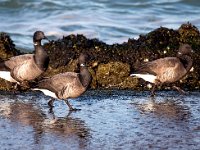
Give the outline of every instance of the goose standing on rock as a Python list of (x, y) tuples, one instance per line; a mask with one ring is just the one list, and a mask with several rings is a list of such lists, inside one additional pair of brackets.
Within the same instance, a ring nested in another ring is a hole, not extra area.
[(10, 59), (0, 63), (0, 78), (2, 78), (8, 81), (13, 82), (18, 84), (15, 85), (23, 85), (24, 82), (33, 80), (41, 75), (47, 69), (49, 62), (49, 58), (47, 54), (43, 48), (41, 44), (41, 40), (43, 39), (47, 39), (48, 40), (47, 38), (42, 31), (36, 31), (33, 36), (33, 41), (35, 50), (34, 54), (27, 54), (11, 57)]
[[(190, 45), (186, 44), (182, 44), (179, 48), (178, 52), (176, 57), (168, 57), (162, 58), (149, 62), (147, 62), (143, 64), (137, 68), (137, 72), (135, 74), (131, 74), (131, 76), (135, 76), (144, 79), (144, 80), (154, 84), (151, 92), (151, 96), (154, 96), (155, 94), (155, 87), (159, 85), (161, 85), (165, 83), (172, 83), (177, 81), (181, 79), (189, 72), (192, 67), (192, 65), (193, 61), (191, 57), (192, 49)], [(184, 91), (178, 87), (174, 86), (172, 87), (180, 92), (180, 93), (184, 93)]]
[(44, 94), (53, 98), (48, 103), (48, 104), (51, 108), (53, 107), (53, 103), (55, 100), (56, 99), (60, 99), (65, 101), (65, 102), (68, 106), (70, 111), (77, 110), (79, 110), (74, 108), (73, 108), (68, 101), (68, 98), (75, 98), (79, 96), (84, 93), (87, 89), (92, 79), (91, 75), (87, 68), (85, 62), (86, 64), (87, 55), (83, 54), (80, 54), (78, 61), (80, 68), (80, 73), (71, 72), (67, 72), (58, 74), (46, 79), (41, 80), (32, 90), (38, 90), (43, 92)]

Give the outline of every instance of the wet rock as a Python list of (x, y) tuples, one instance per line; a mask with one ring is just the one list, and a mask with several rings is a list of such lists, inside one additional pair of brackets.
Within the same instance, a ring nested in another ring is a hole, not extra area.
[[(15, 56), (21, 54), (21, 52), (15, 48), (15, 46), (13, 42), (7, 33), (0, 32), (0, 61), (3, 61), (13, 56)], [(5, 91), (12, 89), (12, 85), (11, 83), (4, 80), (0, 78), (0, 90), (7, 90)]]
[[(88, 66), (93, 78), (91, 85), (92, 89), (103, 88), (118, 88), (123, 89), (127, 88), (144, 90), (142, 89), (148, 89), (145, 82), (140, 80), (140, 82), (135, 78), (129, 77), (129, 74), (135, 71), (135, 68), (140, 64), (146, 61), (151, 61), (160, 58), (170, 56), (176, 56), (177, 51), (180, 44), (185, 43), (190, 44), (195, 52), (192, 57), (194, 58), (194, 66), (190, 73), (183, 79), (173, 84), (191, 90), (200, 89), (200, 82), (199, 78), (200, 66), (199, 68), (200, 60), (200, 53), (199, 49), (200, 45), (200, 34), (198, 29), (193, 24), (187, 23), (180, 26), (180, 28), (176, 30), (163, 27), (161, 27), (145, 35), (140, 35), (139, 39), (129, 39), (128, 41), (121, 44), (115, 44), (109, 45), (97, 39), (88, 39), (82, 35), (69, 35), (55, 41), (48, 42), (44, 46), (50, 58), (50, 64), (48, 69), (44, 76), (51, 76), (58, 73), (69, 71), (77, 71), (77, 58), (81, 52), (89, 54), (90, 59), (88, 63)], [(6, 46), (2, 47), (1, 42), (0, 45), (0, 58), (3, 60), (13, 55), (20, 54), (14, 47), (13, 42), (12, 42)], [(15, 50), (10, 54), (13, 54), (9, 56), (10, 49)], [(7, 41), (1, 38), (0, 42)], [(1, 54), (3, 50), (6, 54)], [(6, 37), (5, 35), (0, 35), (3, 37)]]
[(200, 48), (200, 33), (198, 29), (198, 28), (193, 25), (189, 23), (181, 25), (181, 26), (178, 30), (178, 31), (180, 35), (180, 42), (183, 43), (187, 43), (191, 45), (194, 51), (193, 55), (192, 56), (194, 61), (193, 63), (193, 67), (191, 70), (191, 71), (184, 79), (177, 83), (178, 85), (191, 90), (198, 89), (200, 89), (200, 78), (199, 74), (200, 70)]
[(90, 66), (89, 68), (89, 72), (91, 73), (92, 77), (92, 81), (90, 85), (90, 86), (92, 89), (96, 89), (98, 87), (97, 82), (97, 78), (96, 73)]
[[(122, 88), (135, 87), (137, 83), (137, 79), (129, 77), (130, 71), (130, 65), (126, 63), (118, 62), (110, 62), (106, 64), (100, 64), (97, 69), (96, 73), (96, 77), (99, 85), (100, 87), (109, 88), (115, 87), (116, 88)], [(130, 81), (132, 84), (128, 86), (127, 85)]]
[(15, 48), (15, 46), (13, 42), (7, 33), (0, 32), (0, 61), (5, 60), (10, 57), (21, 54), (21, 52)]

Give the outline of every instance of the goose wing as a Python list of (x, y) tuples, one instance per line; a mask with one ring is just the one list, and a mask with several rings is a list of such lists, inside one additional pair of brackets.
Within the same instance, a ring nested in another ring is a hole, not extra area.
[(39, 68), (35, 63), (33, 59), (28, 59), (26, 60), (22, 63), (18, 65), (11, 70), (11, 76), (18, 81), (28, 81), (33, 80), (42, 74), (44, 71)]
[(24, 54), (26, 55), (21, 55), (13, 57), (12, 56), (9, 60), (5, 61), (5, 65), (12, 70), (14, 68), (17, 66), (18, 66), (26, 62), (27, 61), (32, 59), (33, 61), (34, 57), (33, 59), (34, 54)]
[(55, 75), (54, 76), (47, 79), (45, 79), (39, 82), (37, 86), (38, 88), (43, 89), (47, 89), (55, 93), (62, 91), (64, 87), (68, 86), (68, 85), (73, 83), (75, 79), (76, 81), (77, 79), (79, 75), (79, 74), (72, 72), (66, 72), (68, 73), (63, 73)]
[(162, 74), (166, 70), (170, 68), (174, 68), (179, 62), (180, 64), (180, 60), (178, 58), (174, 57), (165, 57), (167, 58), (163, 58), (159, 59), (149, 62), (143, 64), (139, 66), (136, 72), (141, 73), (147, 73), (155, 75), (160, 74)]

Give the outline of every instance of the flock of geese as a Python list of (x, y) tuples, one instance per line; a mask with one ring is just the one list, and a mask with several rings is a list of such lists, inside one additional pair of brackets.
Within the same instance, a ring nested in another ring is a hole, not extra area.
[[(38, 90), (42, 92), (46, 95), (52, 98), (48, 103), (49, 107), (53, 107), (53, 103), (55, 99), (64, 100), (68, 106), (70, 111), (77, 110), (71, 106), (68, 100), (70, 98), (75, 98), (79, 96), (85, 92), (90, 84), (92, 77), (86, 65), (86, 63), (88, 58), (87, 54), (80, 54), (78, 59), (78, 63), (80, 67), (79, 73), (72, 72), (68, 72), (57, 74), (51, 77), (43, 79), (36, 83), (31, 89), (34, 90)], [(162, 58), (149, 62), (142, 64), (136, 69), (135, 73), (130, 75), (141, 78), (148, 82), (153, 83), (153, 87), (151, 91), (151, 96), (155, 96), (155, 90), (156, 86), (168, 83), (172, 83), (177, 81), (181, 79), (189, 72), (192, 67), (192, 59), (191, 54), (193, 50), (189, 44), (183, 44), (179, 47), (178, 52), (176, 57), (168, 57)], [(49, 58), (46, 52), (43, 48), (41, 44), (42, 40), (47, 38), (42, 31), (36, 31), (33, 36), (33, 42), (35, 50), (34, 54), (26, 54), (13, 57), (7, 60), (0, 63), (0, 78), (4, 79), (10, 82), (15, 83), (16, 86), (23, 86), (25, 82), (31, 81), (39, 77), (43, 73), (47, 70), (49, 62)], [(173, 86), (173, 88), (177, 89), (179, 92), (184, 93), (179, 87)]]

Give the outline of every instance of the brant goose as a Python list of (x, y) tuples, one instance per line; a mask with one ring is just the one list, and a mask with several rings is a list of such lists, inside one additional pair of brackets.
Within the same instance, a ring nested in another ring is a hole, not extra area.
[(44, 93), (44, 94), (53, 98), (48, 103), (48, 104), (51, 108), (53, 107), (53, 103), (55, 100), (56, 99), (64, 100), (65, 102), (68, 106), (70, 111), (77, 110), (79, 110), (74, 108), (73, 108), (68, 101), (68, 98), (75, 98), (79, 96), (84, 93), (87, 89), (90, 83), (92, 78), (90, 73), (87, 68), (85, 62), (86, 64), (87, 55), (83, 54), (80, 54), (78, 61), (80, 68), (80, 73), (71, 72), (67, 72), (58, 74), (46, 79), (41, 80), (32, 90), (39, 90)]
[[(161, 85), (165, 83), (172, 83), (177, 81), (184, 77), (190, 70), (192, 66), (192, 59), (190, 55), (192, 51), (192, 50), (191, 46), (187, 44), (184, 44), (180, 46), (176, 57), (168, 57), (162, 58), (149, 62), (147, 62), (139, 66), (136, 71), (136, 74), (132, 74), (129, 76), (135, 76), (144, 79), (144, 80), (154, 84), (152, 89), (151, 92), (151, 96), (154, 96), (155, 94), (155, 87), (159, 85)], [(185, 92), (178, 87), (174, 86), (172, 87), (180, 92), (180, 93), (184, 93)]]
[(0, 63), (0, 78), (2, 78), (8, 81), (12, 82), (17, 83), (16, 86), (19, 84), (19, 85), (23, 85), (24, 82), (27, 81), (33, 80), (39, 76), (47, 69), (49, 62), (49, 58), (47, 54), (44, 50), (41, 44), (41, 40), (43, 39), (47, 39), (48, 40), (47, 38), (42, 31), (36, 31), (33, 36), (33, 41), (35, 50), (34, 54), (26, 54), (12, 57), (10, 59)]

